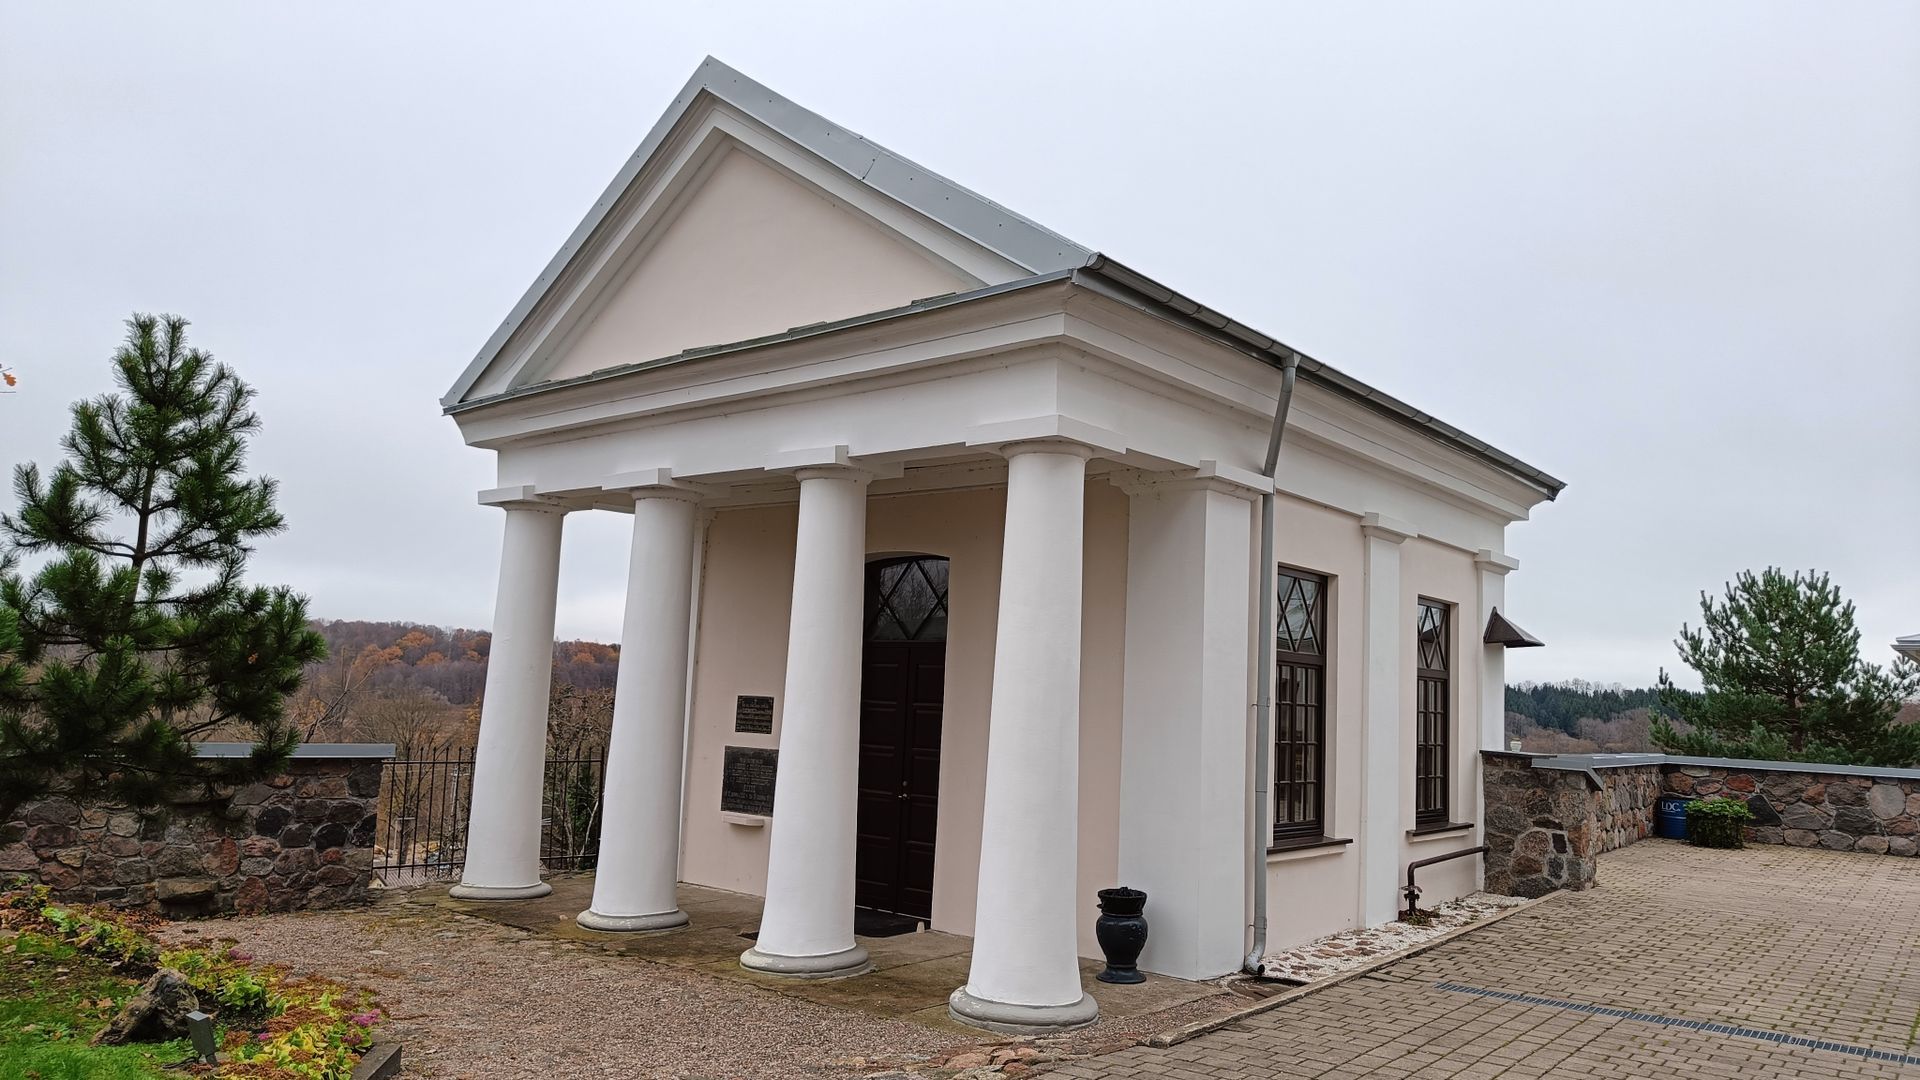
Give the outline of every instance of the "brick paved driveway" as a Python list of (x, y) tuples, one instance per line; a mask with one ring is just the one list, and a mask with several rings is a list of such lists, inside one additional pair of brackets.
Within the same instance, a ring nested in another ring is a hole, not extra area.
[[(1204, 1080), (1263, 1077), (1646, 1077), (1676, 1080), (1717, 1077), (1920, 1077), (1920, 860), (1775, 847), (1721, 853), (1664, 841), (1647, 841), (1603, 857), (1596, 890), (1562, 896), (1416, 957), (1169, 1049), (1136, 1048), (1060, 1068), (1049, 1075), (1080, 1080), (1158, 1077)], [(1828, 1043), (1829, 1049), (1775, 1040), (1788, 1037)]]

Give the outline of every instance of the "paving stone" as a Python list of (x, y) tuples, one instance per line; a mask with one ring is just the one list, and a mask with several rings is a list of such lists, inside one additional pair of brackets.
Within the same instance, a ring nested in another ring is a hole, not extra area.
[(1722, 852), (1652, 839), (1602, 856), (1594, 889), (1561, 896), (1384, 970), (1394, 978), (1353, 980), (1166, 1050), (1136, 1048), (1075, 1063), (1053, 1074), (1089, 1080), (1166, 1076), (1220, 1080), (1246, 1075), (1251, 1052), (1259, 1076), (1503, 1077), (1920, 1077), (1920, 1066), (1899, 1066), (1848, 1053), (1437, 989), (1441, 982), (1588, 1006), (1760, 1030), (1874, 1050), (1904, 1052), (1920, 994), (1920, 941), (1912, 934), (1913, 912), (1920, 909), (1920, 862), (1781, 845)]

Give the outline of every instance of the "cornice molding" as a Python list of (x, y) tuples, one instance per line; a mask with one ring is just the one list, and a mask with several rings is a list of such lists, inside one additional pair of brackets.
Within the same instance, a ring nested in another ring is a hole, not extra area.
[(1518, 560), (1511, 556), (1488, 549), (1480, 549), (1475, 555), (1475, 565), (1481, 572), (1502, 576), (1518, 569), (1520, 565)]
[(1114, 485), (1130, 496), (1150, 496), (1181, 491), (1204, 490), (1254, 501), (1275, 490), (1273, 481), (1256, 472), (1241, 469), (1209, 459), (1203, 459), (1197, 468), (1159, 472), (1140, 470), (1119, 470), (1109, 475)]
[(1022, 452), (1046, 452), (1050, 446), (1057, 453), (1062, 446), (1078, 447), (1085, 451), (1084, 457), (1119, 457), (1128, 451), (1125, 438), (1118, 433), (1073, 417), (1059, 414), (1043, 414), (1031, 417), (974, 426), (966, 431), (965, 441), (967, 446), (1011, 457)]

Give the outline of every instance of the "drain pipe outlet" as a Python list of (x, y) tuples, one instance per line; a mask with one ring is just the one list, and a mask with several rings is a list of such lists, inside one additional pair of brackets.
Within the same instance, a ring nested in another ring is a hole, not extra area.
[[(1258, 662), (1261, 666), (1256, 675), (1256, 733), (1248, 869), (1252, 884), (1252, 941), (1244, 962), (1244, 970), (1256, 976), (1263, 974), (1267, 939), (1267, 878), (1265, 858), (1271, 827), (1269, 808), (1272, 757), (1268, 750), (1271, 739), (1272, 685), (1274, 672), (1276, 563), (1275, 558), (1275, 497), (1270, 489), (1260, 497), (1260, 571), (1258, 576)], [(1269, 481), (1274, 479), (1297, 373), (1298, 354), (1290, 351), (1282, 371), (1282, 384), (1275, 411), (1262, 473)]]

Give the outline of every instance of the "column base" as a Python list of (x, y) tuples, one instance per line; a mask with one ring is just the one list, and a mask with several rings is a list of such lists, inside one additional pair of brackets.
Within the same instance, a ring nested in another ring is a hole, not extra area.
[(1084, 992), (1078, 1001), (1067, 1005), (1040, 1006), (1005, 1003), (976, 997), (961, 986), (949, 996), (949, 1015), (957, 1021), (970, 1026), (1000, 1033), (1018, 1035), (1041, 1035), (1077, 1029), (1090, 1025), (1098, 1018), (1098, 1004)]
[(530, 899), (548, 896), (553, 890), (548, 883), (538, 881), (531, 885), (523, 886), (485, 886), (462, 883), (450, 888), (448, 895), (453, 899), (484, 901), (502, 901)]
[(849, 977), (867, 972), (872, 968), (866, 949), (856, 944), (852, 948), (834, 953), (812, 956), (789, 956), (762, 952), (757, 948), (751, 948), (741, 954), (740, 963), (743, 968), (765, 974), (808, 979), (829, 979)]
[(575, 921), (578, 926), (590, 930), (613, 933), (637, 933), (670, 931), (686, 927), (691, 921), (686, 913), (677, 909), (668, 912), (640, 915), (618, 916), (601, 914), (590, 909), (577, 914)]

